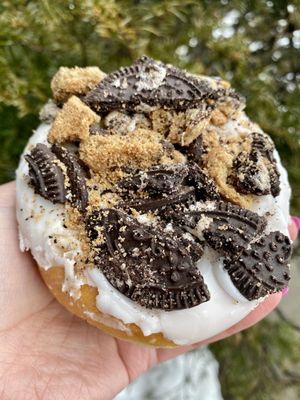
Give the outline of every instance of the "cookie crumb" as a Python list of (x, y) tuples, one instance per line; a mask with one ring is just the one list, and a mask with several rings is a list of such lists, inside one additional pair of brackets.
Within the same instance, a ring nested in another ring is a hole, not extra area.
[(159, 162), (164, 152), (161, 142), (161, 136), (154, 131), (143, 129), (138, 129), (123, 136), (119, 135), (106, 135), (108, 136), (95, 135), (91, 136), (85, 141), (80, 143), (80, 157), (95, 173), (104, 174), (111, 170), (124, 167), (141, 168), (146, 168)]
[(76, 67), (72, 68), (64, 67), (60, 67), (58, 71), (52, 79), (51, 83), (51, 87), (54, 99), (59, 103), (66, 102), (70, 96), (75, 95), (81, 95), (85, 94), (96, 86), (106, 75), (106, 74), (97, 67), (90, 67), (82, 68)]
[(90, 136), (89, 127), (94, 123), (98, 123), (101, 118), (88, 107), (76, 96), (72, 96), (64, 105), (61, 111), (59, 111), (50, 131), (48, 137), (49, 142), (54, 143), (54, 142), (61, 143), (66, 141), (85, 140)]
[(204, 162), (209, 175), (215, 182), (221, 195), (231, 202), (247, 209), (251, 208), (253, 201), (253, 195), (239, 194), (237, 191), (228, 181), (232, 168), (235, 155), (238, 150), (239, 149), (248, 147), (248, 140), (245, 138), (240, 144), (239, 139), (229, 138), (227, 143), (220, 143), (218, 136), (211, 131), (209, 135), (205, 135), (204, 140), (207, 151)]
[(221, 111), (217, 109), (213, 111), (211, 115), (211, 122), (213, 125), (220, 126), (224, 125), (227, 121), (228, 119), (225, 114)]

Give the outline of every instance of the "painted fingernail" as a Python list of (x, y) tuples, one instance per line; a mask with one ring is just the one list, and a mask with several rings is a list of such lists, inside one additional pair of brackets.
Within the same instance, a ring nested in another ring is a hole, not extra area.
[(300, 229), (300, 217), (296, 216), (293, 216), (292, 219), (297, 227), (298, 229), (299, 231)]
[(282, 292), (282, 297), (288, 296), (287, 295), (289, 291), (289, 287), (287, 287), (283, 289)]

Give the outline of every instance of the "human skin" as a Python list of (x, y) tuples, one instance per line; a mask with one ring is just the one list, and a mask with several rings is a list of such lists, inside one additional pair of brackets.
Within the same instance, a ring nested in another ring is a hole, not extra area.
[[(15, 214), (15, 185), (13, 182), (0, 186), (0, 306), (1, 310), (0, 331), (0, 400), (79, 400), (83, 399), (94, 400), (109, 400), (140, 375), (156, 364), (165, 361), (194, 348), (225, 338), (253, 325), (270, 313), (279, 304), (282, 293), (271, 295), (243, 320), (215, 337), (195, 345), (170, 350), (151, 348), (116, 339), (89, 325), (84, 321), (66, 311), (52, 296), (40, 277), (37, 266), (29, 253), (20, 253)], [(291, 221), (290, 230), (292, 239), (296, 238), (298, 230), (295, 223)]]

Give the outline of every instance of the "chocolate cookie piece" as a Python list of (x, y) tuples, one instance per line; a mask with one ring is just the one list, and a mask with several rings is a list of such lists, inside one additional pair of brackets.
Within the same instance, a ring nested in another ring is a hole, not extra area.
[(189, 172), (188, 166), (185, 164), (167, 164), (154, 167), (146, 171), (140, 171), (130, 176), (125, 178), (119, 182), (119, 187), (124, 190), (136, 192), (139, 191), (145, 191), (151, 196), (159, 196), (159, 195), (172, 193), (176, 191), (178, 186), (182, 185)]
[[(266, 223), (265, 218), (255, 213), (223, 201), (219, 201), (211, 204), (209, 207), (204, 205), (203, 209), (187, 212), (180, 215), (175, 213), (170, 217), (181, 226), (185, 226), (194, 230), (198, 226), (206, 242), (214, 249), (224, 255), (233, 255), (239, 253), (242, 249), (246, 248), (255, 237), (263, 231)], [(204, 226), (202, 230), (201, 225)]]
[(220, 87), (216, 88), (209, 84), (207, 80), (196, 77), (174, 67), (162, 63), (145, 56), (139, 59), (131, 66), (123, 68), (103, 79), (97, 87), (87, 94), (83, 101), (91, 108), (98, 113), (104, 113), (113, 110), (140, 111), (139, 108), (144, 107), (161, 107), (167, 109), (184, 110), (197, 107), (205, 100), (215, 101), (220, 98), (223, 98), (225, 94), (235, 97), (238, 97), (233, 90)]
[(65, 182), (64, 175), (58, 164), (56, 163), (57, 159), (50, 149), (44, 144), (39, 143), (31, 150), (30, 154), (23, 156), (29, 165), (29, 173), (31, 185), (34, 187), (35, 192), (39, 194), (46, 199), (54, 203), (65, 203), (66, 199), (66, 192), (64, 184)]
[(254, 149), (249, 153), (244, 152), (240, 153), (234, 161), (233, 166), (235, 172), (230, 176), (230, 181), (237, 189), (240, 193), (247, 194), (254, 194), (260, 196), (269, 194), (271, 191), (271, 184), (270, 179), (269, 172), (262, 156), (261, 153)]
[(233, 184), (240, 193), (249, 194), (254, 194), (259, 196), (269, 194), (271, 193), (274, 197), (278, 196), (280, 192), (280, 175), (274, 157), (274, 146), (271, 140), (265, 135), (261, 133), (255, 132), (252, 135), (252, 142), (250, 152), (240, 152), (233, 163), (233, 172), (229, 178), (229, 182)]
[(71, 202), (82, 211), (86, 209), (88, 201), (88, 193), (86, 183), (87, 174), (82, 164), (79, 159), (75, 154), (63, 147), (58, 145), (54, 144), (51, 149), (56, 156), (66, 167), (69, 180), (71, 196)]
[(178, 150), (182, 152), (182, 153), (186, 155), (188, 160), (197, 163), (195, 164), (200, 164), (201, 162), (202, 157), (204, 153), (203, 137), (204, 136), (200, 135), (188, 146), (177, 146)]
[(272, 293), (278, 292), (287, 287), (290, 276), (288, 260), (291, 254), (291, 244), (289, 238), (277, 231), (269, 234), (252, 243), (249, 249), (243, 249), (241, 253), (232, 258), (226, 258), (224, 262), (224, 266), (228, 273), (233, 283), (240, 292), (249, 300), (254, 300)]
[[(146, 226), (139, 223), (134, 219), (123, 212), (111, 208), (94, 212), (87, 221), (87, 232), (95, 252), (94, 262), (101, 270), (112, 286), (134, 301), (147, 308), (162, 309), (168, 311), (193, 307), (209, 300), (210, 296), (207, 288), (200, 273), (194, 263), (201, 257), (202, 249), (196, 242), (190, 241), (175, 233), (168, 233), (163, 228)], [(102, 229), (102, 237), (99, 241), (99, 233)]]
[(274, 144), (270, 138), (266, 135), (258, 132), (252, 133), (253, 137), (252, 147), (257, 150), (268, 160), (267, 167), (269, 173), (270, 183), (270, 190), (273, 197), (277, 197), (280, 192), (280, 175), (278, 170), (276, 161), (274, 157), (274, 152), (275, 148)]
[(216, 185), (213, 180), (209, 177), (205, 171), (195, 163), (189, 163), (189, 173), (186, 179), (186, 184), (194, 187), (195, 191), (196, 200), (198, 201), (215, 200), (220, 200), (220, 195)]
[(166, 208), (172, 207), (176, 204), (190, 204), (195, 202), (195, 192), (193, 188), (189, 187), (183, 186), (168, 195), (166, 194), (162, 196), (154, 198), (153, 197), (136, 199), (125, 203), (121, 203), (119, 207), (129, 208), (133, 208), (139, 211), (147, 212), (148, 211), (155, 211), (157, 210), (160, 215), (163, 216)]

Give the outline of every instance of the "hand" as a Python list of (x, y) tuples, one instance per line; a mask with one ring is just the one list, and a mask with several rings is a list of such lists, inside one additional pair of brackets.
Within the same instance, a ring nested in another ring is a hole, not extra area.
[[(14, 182), (0, 186), (0, 302), (1, 310), (0, 333), (0, 399), (5, 400), (69, 400), (77, 400), (81, 399), (98, 400), (112, 399), (118, 392), (141, 374), (156, 364), (174, 357), (205, 343), (171, 350), (149, 348), (119, 340), (105, 334), (67, 312), (52, 296), (40, 278), (37, 267), (30, 254), (20, 253), (15, 216), (15, 189)], [(280, 301), (282, 294), (278, 293), (269, 297), (242, 321), (220, 334), (206, 341), (205, 344), (219, 340), (249, 327), (263, 318), (273, 310)], [(294, 239), (297, 234), (296, 226), (291, 225), (291, 233)]]

